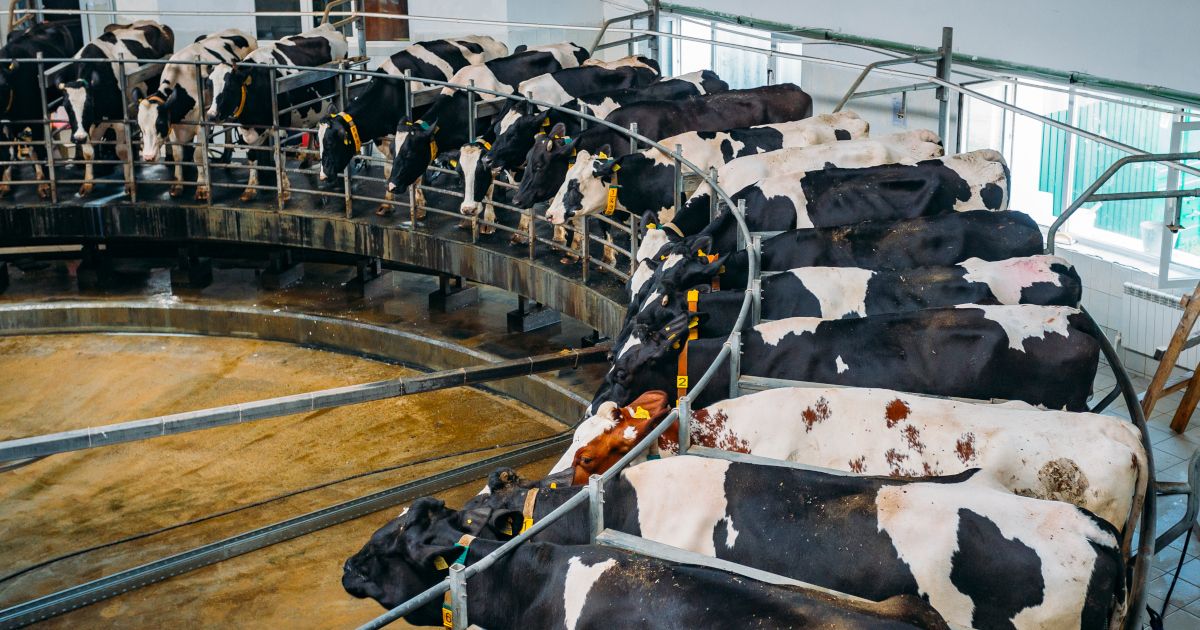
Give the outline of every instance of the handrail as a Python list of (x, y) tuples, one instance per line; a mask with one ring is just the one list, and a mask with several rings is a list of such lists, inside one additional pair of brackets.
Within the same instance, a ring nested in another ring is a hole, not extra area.
[(941, 59), (944, 55), (940, 53), (921, 55), (876, 61), (866, 66), (852, 84), (845, 94), (831, 112), (835, 113), (839, 112), (842, 108), (852, 97), (857, 89), (872, 70), (880, 67)]
[(654, 10), (643, 11), (623, 16), (615, 17), (605, 21), (600, 28), (598, 33), (592, 45), (589, 49), (589, 54), (594, 54), (610, 25), (616, 22), (628, 20), (632, 28), (634, 20), (653, 15)]

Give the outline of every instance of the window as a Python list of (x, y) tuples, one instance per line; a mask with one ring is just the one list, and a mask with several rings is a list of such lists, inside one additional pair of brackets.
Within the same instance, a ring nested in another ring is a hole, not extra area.
[[(284, 37), (297, 35), (304, 31), (300, 16), (257, 16), (256, 19), (257, 38), (261, 40), (269, 40), (276, 41)], [(255, 12), (297, 12), (301, 10), (300, 0), (255, 0)]]

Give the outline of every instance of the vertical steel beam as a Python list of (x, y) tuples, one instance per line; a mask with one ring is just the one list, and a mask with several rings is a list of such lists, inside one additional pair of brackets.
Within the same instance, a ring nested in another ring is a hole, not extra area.
[(279, 210), (283, 210), (285, 205), (284, 176), (284, 167), (282, 147), (283, 141), (287, 134), (280, 135), (277, 76), (275, 71), (271, 68), (268, 72), (271, 98), (272, 122), (272, 134), (274, 141), (274, 149), (277, 198), (277, 206)]
[[(44, 63), (40, 60), (44, 57), (42, 52), (38, 52), (36, 56), (38, 60), (37, 67), (39, 92), (41, 100), (44, 130), (44, 139), (46, 154), (46, 164), (52, 203), (57, 203), (57, 191), (55, 169), (53, 128), (48, 111), (48, 105), (45, 82), (45, 72)], [(33, 151), (32, 145), (29, 151)]]
[[(631, 136), (630, 141), (630, 153), (637, 153), (637, 140)], [(636, 134), (638, 133), (638, 125), (635, 121), (630, 124), (630, 129), (631, 133)]]
[(689, 396), (685, 396), (677, 400), (678, 422), (678, 455), (686, 455), (690, 447), (690, 421), (692, 416)]
[(198, 130), (201, 140), (201, 149), (202, 153), (200, 161), (201, 169), (199, 176), (203, 180), (208, 192), (206, 199), (206, 205), (211, 206), (214, 193), (212, 184), (211, 171), (208, 150), (208, 137), (207, 130), (204, 124), (206, 119), (205, 94), (205, 84), (203, 74), (203, 66), (197, 62), (195, 66), (197, 77), (198, 96), (200, 109), (200, 116), (197, 122)]
[(125, 71), (124, 54), (120, 53), (118, 57), (118, 66), (119, 74), (118, 79), (121, 92), (122, 116), (123, 126), (125, 130), (125, 141), (127, 148), (126, 160), (129, 170), (129, 177), (127, 181), (129, 188), (129, 194), (133, 203), (137, 203), (136, 180), (136, 171), (134, 166), (133, 127), (130, 121), (128, 83), (127, 75)]
[[(467, 90), (467, 103), (468, 125), (468, 143), (476, 141), (476, 106), (475, 102), (476, 98), (476, 93), (472, 90)], [(475, 83), (474, 79), (469, 79), (469, 86), (474, 89)]]
[(741, 395), (739, 383), (741, 363), (741, 331), (734, 331), (730, 336), (728, 342), (731, 348), (729, 356), (729, 394), (730, 398), (736, 398)]
[(637, 252), (639, 248), (639, 218), (636, 213), (630, 212), (630, 223), (631, 244), (630, 255), (630, 274), (634, 273), (638, 267)]
[(583, 215), (580, 219), (580, 228), (582, 235), (582, 244), (580, 254), (581, 260), (583, 264), (582, 280), (585, 287), (589, 278), (590, 256), (589, 257), (590, 247), (590, 236), (589, 217)]
[[(710, 221), (715, 220), (717, 216), (720, 202), (719, 197), (713, 190), (710, 194)], [(709, 169), (710, 177), (712, 181), (713, 185), (717, 185), (718, 175), (718, 169), (714, 166)], [(677, 208), (676, 210), (677, 214), (681, 208)]]
[(589, 538), (590, 544), (596, 544), (597, 537), (604, 529), (604, 489), (601, 475), (594, 474), (589, 477), (588, 485), (589, 501)]
[[(936, 64), (936, 76), (944, 81), (951, 81), (952, 45), (953, 29), (949, 27), (943, 27), (942, 44), (938, 51), (943, 56)], [(947, 88), (938, 86), (936, 93), (936, 97), (939, 102), (939, 123), (938, 132), (943, 144), (946, 144), (946, 135), (949, 130), (948, 122), (949, 114), (949, 92)]]
[(452, 621), (452, 630), (464, 630), (468, 629), (467, 596), (465, 567), (461, 564), (456, 563), (449, 569)]
[[(579, 101), (578, 105), (580, 113), (585, 114), (590, 114), (588, 106), (585, 102)], [(581, 132), (587, 129), (588, 120), (581, 118), (579, 120), (580, 124), (580, 128)]]
[[(659, 0), (652, 0), (651, 5), (651, 14), (648, 18), (648, 30), (656, 32), (660, 30), (660, 4)], [(661, 64), (660, 51), (660, 37), (654, 36), (648, 40), (648, 44), (650, 57)]]

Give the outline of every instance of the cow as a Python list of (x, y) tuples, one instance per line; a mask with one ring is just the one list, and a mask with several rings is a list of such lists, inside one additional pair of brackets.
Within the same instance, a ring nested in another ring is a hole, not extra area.
[[(480, 64), (508, 55), (508, 47), (489, 36), (472, 36), (474, 35), (419, 42), (411, 45), (392, 55), (381, 64), (378, 71), (394, 76), (404, 76), (406, 72), (412, 77), (448, 82), (463, 67)], [(414, 92), (427, 87), (425, 83), (414, 81), (411, 86)], [(373, 77), (371, 84), (377, 83)]]
[[(590, 154), (580, 153), (547, 211), (547, 216), (557, 225), (574, 216), (586, 216), (611, 211), (608, 207), (609, 191), (616, 189), (614, 207), (641, 216), (651, 211), (662, 224), (670, 220), (675, 214), (675, 181), (678, 174), (674, 159), (656, 148), (651, 148), (605, 162), (598, 161)], [(847, 110), (831, 115), (822, 115), (797, 121), (716, 132), (689, 132), (661, 140), (661, 144), (672, 150), (678, 147), (689, 162), (706, 175), (710, 168), (720, 167), (736, 158), (794, 147), (805, 147), (832, 142), (867, 137), (870, 126), (853, 112)]]
[(639, 67), (651, 69), (657, 74), (661, 74), (661, 69), (657, 61), (652, 58), (641, 55), (629, 55), (613, 61), (605, 61), (594, 58), (590, 58), (583, 61), (581, 66), (597, 66), (611, 69), (621, 67)]
[[(384, 138), (393, 133), (405, 110), (405, 88), (402, 81), (372, 76), (364, 91), (339, 112), (332, 113), (318, 124), (320, 170), (319, 181), (327, 188), (332, 188), (364, 142), (373, 141), (385, 158), (391, 159), (391, 143)], [(507, 46), (487, 36), (468, 36), (421, 42), (407, 47), (383, 62), (378, 70), (392, 76), (408, 76), (439, 81), (449, 81), (463, 68), (507, 56)], [(423, 88), (425, 84), (414, 80), (410, 87), (413, 91)], [(385, 176), (390, 176), (391, 164), (390, 160), (384, 164)], [(386, 198), (393, 199), (394, 195), (387, 193)], [(383, 205), (381, 210), (391, 206)]]
[[(527, 630), (626, 628), (653, 629), (698, 628), (729, 630), (746, 628), (812, 630), (834, 627), (850, 630), (950, 630), (943, 619), (916, 594), (903, 594), (878, 603), (837, 596), (823, 589), (769, 584), (713, 568), (675, 563), (608, 547), (530, 543), (517, 547), (486, 570), (468, 580), (467, 616), (471, 623), (486, 628), (519, 628)], [(466, 533), (478, 528), (460, 513), (446, 508), (442, 500), (427, 497), (419, 499), (373, 535), (365, 546), (343, 564), (342, 587), (354, 598), (373, 598), (385, 608), (392, 609), (444, 580), (450, 563), (472, 566), (499, 548), (502, 542)], [(437, 599), (404, 617), (413, 625), (448, 626), (453, 613)], [(715, 611), (713, 601), (722, 602)]]
[[(1066, 503), (1019, 496), (976, 467), (955, 475), (913, 479), (760, 465), (692, 456), (662, 458), (627, 468), (604, 486), (604, 524), (607, 528), (876, 601), (907, 593), (924, 598), (955, 628), (1036, 628), (1044, 630), (1105, 630), (1111, 617), (1122, 618), (1126, 607), (1125, 566), (1118, 529), (1084, 509)], [(459, 522), (479, 528), (478, 537), (504, 539), (519, 530), (526, 518), (536, 523), (580, 491), (578, 487), (528, 489), (512, 470), (502, 469), (489, 476), (489, 493), (470, 499), (459, 513)], [(588, 541), (588, 508), (582, 505), (535, 535), (532, 542), (577, 544)]]
[[(1022, 212), (974, 210), (892, 221), (874, 221), (829, 228), (806, 228), (790, 230), (762, 242), (761, 270), (766, 271), (785, 271), (798, 267), (852, 267), (880, 270), (893, 270), (956, 265), (972, 258), (993, 261), (1041, 254), (1043, 247), (1042, 235), (1035, 221)], [(714, 239), (708, 230), (736, 229), (727, 211), (701, 234), (665, 245), (629, 279), (631, 302), (640, 306), (639, 296), (649, 280), (668, 273), (670, 287), (684, 288), (716, 278), (721, 289), (745, 289), (747, 280), (749, 254), (744, 250), (734, 252), (714, 261), (701, 257), (701, 252), (714, 252)], [(746, 220), (751, 230), (761, 229), (751, 216)]]
[[(1148, 480), (1146, 455), (1136, 424), (1111, 416), (1034, 409), (1022, 403), (980, 404), (925, 397), (886, 389), (838, 388), (778, 388), (723, 401), (692, 413), (689, 423), (691, 444), (860, 474), (920, 477), (954, 474), (978, 467), (1016, 494), (1046, 500), (1064, 501), (1090, 511), (1127, 534), (1132, 507), (1140, 505)], [(624, 409), (607, 402), (588, 422), (598, 426), (576, 428), (576, 435), (595, 436), (586, 442), (575, 442), (551, 470), (550, 475), (572, 468), (574, 485), (586, 484), (591, 474), (603, 474), (662, 422), (667, 393), (650, 391)], [(651, 453), (662, 457), (678, 455), (678, 430), (669, 429), (651, 446)]]
[[(90, 195), (93, 189), (95, 145), (111, 129), (115, 134), (118, 157), (124, 162), (128, 157), (124, 153), (129, 149), (125, 125), (108, 121), (122, 121), (127, 117), (118, 76), (120, 65), (111, 62), (123, 57), (127, 60), (160, 59), (173, 53), (175, 44), (173, 30), (148, 19), (127, 25), (114, 25), (74, 54), (81, 62), (73, 64), (60, 76), (58, 87), (63, 93), (63, 105), (70, 124), (72, 143), (80, 147), (85, 161), (85, 180), (77, 194), (82, 197)], [(151, 91), (158, 86), (156, 76), (133, 87)], [(125, 179), (131, 182), (131, 166), (125, 164)], [(125, 188), (128, 193), (132, 186), (127, 183)]]
[[(163, 70), (157, 90), (143, 98), (140, 91), (134, 90), (138, 105), (137, 119), (142, 138), (142, 159), (154, 163), (169, 141), (173, 161), (176, 162), (174, 183), (168, 192), (172, 198), (183, 194), (183, 162), (191, 159), (194, 147), (182, 145), (193, 142), (202, 129), (199, 124), (212, 96), (211, 89), (203, 90), (205, 102), (199, 102), (201, 82), (207, 79), (212, 69), (211, 65), (197, 66), (188, 62), (196, 61), (229, 63), (240, 60), (257, 48), (256, 37), (237, 29), (228, 29), (199, 38), (194, 43), (175, 53)], [(209, 195), (208, 187), (198, 180), (195, 198), (199, 200), (207, 199)]]
[[(447, 149), (460, 147), (473, 139), (468, 137), (467, 95), (465, 91), (446, 87), (425, 114), (429, 121), (421, 119), (411, 121), (404, 117), (398, 121), (392, 145), (393, 160), (386, 191), (390, 196), (415, 183), (419, 185), (429, 165), (439, 155), (439, 146)], [(455, 75), (450, 82), (460, 85), (468, 85), (472, 81), (475, 87), (511, 94), (522, 80), (562, 69), (561, 63), (553, 51), (530, 50), (475, 66), (468, 66)], [(424, 205), (423, 196), (418, 189), (415, 202), (418, 208)], [(390, 214), (390, 209), (380, 208), (380, 214)], [(422, 216), (424, 212), (417, 210), (417, 217)]]
[(530, 46), (523, 44), (516, 47), (513, 51), (513, 55), (525, 52), (548, 52), (554, 55), (562, 68), (570, 68), (582, 65), (591, 59), (590, 54), (586, 48), (577, 45), (572, 42), (560, 42), (560, 43)]
[[(0, 102), (4, 103), (0, 118), (9, 121), (4, 126), (0, 139), (6, 142), (14, 142), (28, 129), (32, 155), (36, 157), (35, 169), (37, 181), (46, 177), (41, 163), (48, 159), (44, 140), (45, 128), (41, 122), (45, 116), (38, 96), (41, 71), (38, 63), (21, 59), (35, 59), (40, 52), (44, 58), (68, 58), (76, 52), (75, 43), (66, 26), (62, 24), (37, 23), (29, 29), (10, 31), (6, 45), (0, 51), (0, 58), (16, 60), (0, 67)], [(10, 195), (14, 164), (2, 166), (3, 174), (0, 180), (0, 197)], [(0, 148), (0, 159), (10, 163), (20, 152), (7, 146)], [(55, 83), (45, 89), (47, 102), (58, 99), (62, 92)], [(40, 183), (37, 188), (39, 197), (46, 198), (51, 194), (49, 183)]]
[[(207, 111), (208, 120), (233, 122), (240, 125), (239, 133), (250, 147), (262, 147), (268, 140), (264, 129), (274, 124), (271, 88), (271, 75), (277, 78), (300, 74), (298, 69), (274, 70), (245, 64), (316, 67), (346, 58), (348, 48), (345, 36), (330, 24), (327, 23), (298, 35), (285, 37), (272, 45), (260, 48), (247, 55), (241, 65), (235, 61), (215, 67), (210, 75), (214, 97)], [(320, 120), (323, 108), (316, 99), (333, 95), (337, 91), (334, 78), (327, 79), (279, 94), (277, 101), (278, 111), (295, 105), (310, 104), (278, 115), (278, 122), (281, 127), (310, 128)], [(242, 201), (253, 201), (258, 195), (259, 167), (274, 168), (274, 155), (270, 149), (251, 148), (248, 153), (254, 167), (250, 171), (248, 184), (241, 197)], [(283, 169), (283, 199), (288, 198), (289, 181)], [(289, 132), (280, 130), (276, 142), (285, 142)], [(306, 169), (311, 161), (306, 152), (300, 168)]]
[[(925, 130), (786, 149), (736, 158), (718, 169), (717, 180), (722, 190), (735, 192), (769, 177), (793, 173), (815, 171), (832, 166), (836, 168), (860, 168), (897, 163), (911, 163), (940, 157), (943, 153), (940, 140), (935, 133)], [(637, 254), (638, 260), (644, 260), (655, 253), (665, 243), (698, 233), (708, 225), (711, 218), (712, 189), (706, 181), (702, 183), (667, 223), (658, 223), (656, 215), (647, 221)], [(653, 222), (662, 227), (647, 227)]]
[[(637, 122), (639, 134), (654, 141), (689, 131), (721, 131), (734, 128), (799, 120), (812, 116), (812, 98), (795, 85), (786, 83), (746, 90), (734, 90), (683, 101), (635, 103), (615, 110), (604, 119), (624, 129)], [(611, 147), (611, 157), (619, 157), (631, 152), (627, 136), (607, 126), (595, 126), (586, 130), (560, 147), (545, 142), (535, 142), (527, 157), (526, 171), (513, 201), (517, 207), (528, 208), (537, 202), (550, 200), (563, 182), (572, 157), (582, 149), (594, 154), (604, 145)], [(550, 135), (565, 136), (565, 126), (561, 129), (557, 125)]]
[[(798, 317), (818, 317), (824, 319), (843, 319), (975, 303), (1016, 305), (1021, 304), (1079, 307), (1083, 284), (1076, 270), (1065, 260), (1047, 254), (992, 262), (973, 258), (956, 265), (896, 270), (876, 270), (848, 267), (798, 267), (762, 278), (760, 305), (761, 318), (771, 320)], [(657, 294), (644, 301), (631, 321), (653, 326), (658, 318), (695, 298), (696, 310), (708, 314), (708, 319), (696, 329), (701, 338), (727, 336), (732, 330), (744, 298), (744, 291), (711, 291), (703, 284), (693, 293), (659, 285)]]
[[(985, 400), (996, 399), (1017, 400), (1054, 409), (1085, 411), (1099, 361), (1099, 335), (1088, 317), (1077, 309), (1057, 306), (972, 304), (836, 320), (796, 317), (762, 323), (742, 335), (741, 374), (854, 387), (883, 387), (933, 395)], [(625, 406), (647, 390), (672, 390), (683, 396), (692, 377), (698, 378), (713, 363), (725, 339), (688, 339), (691, 327), (707, 315), (682, 309), (663, 326), (636, 331), (625, 340), (591, 409), (608, 400)], [(727, 397), (730, 389), (728, 365), (721, 363), (709, 385), (695, 395), (694, 406), (700, 408)]]

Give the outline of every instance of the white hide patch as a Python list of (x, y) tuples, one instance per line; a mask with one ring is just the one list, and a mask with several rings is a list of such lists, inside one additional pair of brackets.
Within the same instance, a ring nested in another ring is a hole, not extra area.
[(515, 122), (521, 118), (521, 114), (515, 110), (509, 110), (501, 120), (499, 130), (499, 134), (504, 134)]
[(624, 431), (622, 435), (623, 439), (629, 441), (634, 441), (637, 437), (637, 429), (632, 426), (627, 426)]
[(861, 317), (866, 317), (865, 298), (869, 280), (875, 275), (875, 271), (857, 268), (806, 267), (790, 269), (791, 273), (802, 282), (805, 288), (816, 297), (820, 305), (822, 319), (839, 319), (848, 314), (854, 313)]
[(824, 320), (820, 318), (808, 317), (793, 317), (760, 324), (754, 327), (755, 331), (759, 332), (763, 337), (764, 342), (772, 346), (777, 346), (782, 339), (790, 334), (801, 335), (805, 333), (813, 333)]
[(570, 446), (551, 469), (550, 474), (560, 472), (570, 467), (573, 463), (576, 452), (606, 431), (616, 427), (616, 418), (620, 416), (617, 404), (611, 401), (606, 401), (599, 406), (597, 413), (583, 421), (576, 429)]
[(985, 149), (949, 156), (942, 159), (943, 164), (955, 172), (969, 184), (972, 196), (966, 201), (956, 200), (954, 211), (979, 210), (992, 210), (984, 205), (981, 196), (982, 189), (989, 184), (994, 184), (1002, 189), (1004, 193), (1000, 206), (994, 210), (1002, 211), (1008, 208), (1008, 183), (1005, 174), (1005, 160), (999, 152), (989, 149)]
[(845, 363), (840, 355), (836, 357), (835, 364), (837, 369), (837, 373), (840, 374), (844, 372), (849, 369), (849, 365)]
[(715, 556), (714, 531), (719, 522), (727, 518), (727, 501), (724, 490), (726, 473), (731, 461), (689, 456), (679, 456), (658, 460), (652, 460), (627, 469), (620, 474), (633, 486), (637, 497), (639, 525), (642, 537), (709, 556)]
[[(404, 51), (407, 52), (417, 59), (435, 67), (443, 73), (444, 77), (448, 79), (453, 76), (455, 72), (452, 66), (442, 58), (434, 54), (419, 44), (415, 44), (407, 47)], [(388, 74), (397, 74), (395, 73), (385, 69)], [(390, 64), (390, 58), (386, 61)]]
[(666, 257), (664, 264), (663, 262), (662, 268), (664, 271), (669, 269), (679, 263), (683, 261), (683, 255), (679, 254), (671, 254)]
[(569, 169), (565, 179), (552, 200), (546, 215), (554, 225), (561, 225), (567, 221), (567, 212), (564, 199), (570, 189), (571, 183), (575, 182), (582, 196), (580, 208), (574, 211), (576, 217), (598, 214), (606, 208), (608, 187), (602, 180), (594, 176), (594, 168), (597, 161), (587, 150), (580, 150), (576, 157), (576, 161)]
[(1044, 339), (1047, 332), (1059, 334), (1065, 338), (1069, 335), (1069, 325), (1068, 316), (1080, 313), (1077, 309), (1067, 307), (1023, 305), (973, 305), (960, 305), (955, 308), (968, 308), (982, 310), (985, 318), (995, 322), (1003, 328), (1007, 336), (1010, 348), (1024, 352), (1023, 341), (1029, 338)]
[(617, 356), (618, 359), (631, 349), (641, 344), (640, 339), (635, 335), (631, 335), (625, 344), (618, 353)]
[(640, 307), (639, 312), (644, 311), (650, 304), (657, 303), (661, 295), (657, 290), (651, 293), (646, 299)]
[(166, 139), (159, 135), (155, 127), (159, 113), (159, 103), (145, 100), (139, 104), (138, 115), (138, 123), (143, 137), (142, 156), (144, 160), (155, 160), (162, 148)]
[(647, 260), (656, 254), (661, 248), (670, 242), (665, 230), (655, 228), (647, 231), (638, 247), (637, 258), (640, 261)]
[(610, 97), (606, 97), (601, 103), (588, 106), (591, 111), (591, 115), (601, 119), (606, 119), (611, 112), (622, 106)]
[(517, 90), (519, 94), (528, 95), (532, 93), (533, 100), (554, 105), (562, 105), (573, 99), (550, 74), (543, 74), (520, 83)]
[[(460, 85), (471, 85), (472, 79), (476, 88), (485, 89), (506, 94), (513, 94), (513, 87), (500, 81), (485, 64), (462, 67), (448, 82)], [(457, 89), (445, 86), (439, 94), (445, 95), (454, 93)]]
[[(703, 85), (703, 80), (702, 71), (698, 71), (689, 73), (678, 76), (672, 78), (676, 80), (686, 81), (695, 85), (701, 95), (706, 94)], [(665, 77), (664, 80), (668, 80)]]
[(630, 284), (631, 296), (635, 296), (639, 293), (640, 289), (646, 282), (650, 280), (654, 272), (644, 259), (642, 258), (637, 269), (630, 280)]
[(482, 148), (474, 144), (461, 146), (458, 161), (463, 173), (463, 199), (460, 205), (460, 212), (473, 217), (478, 211), (481, 200), (474, 199), (475, 189), (475, 180), (479, 166), (479, 162), (482, 156)]
[(85, 87), (73, 87), (64, 90), (67, 100), (74, 114), (78, 128), (78, 135), (74, 137), (77, 141), (82, 140), (88, 135), (88, 130), (84, 129), (82, 125), (82, 115), (84, 111), (87, 93)]
[(1057, 628), (1078, 627), (1096, 554), (1090, 542), (1115, 549), (1119, 543), (1076, 507), (1064, 503), (1031, 499), (1013, 494), (986, 475), (977, 474), (966, 482), (955, 484), (919, 483), (881, 487), (876, 497), (879, 530), (887, 533), (902, 560), (910, 567), (918, 586), (918, 591), (952, 626), (971, 627), (974, 603), (951, 583), (952, 557), (958, 550), (959, 509), (966, 509), (990, 520), (1008, 540), (1016, 540), (1033, 549), (1041, 560), (1045, 592), (1054, 594), (1040, 605), (1024, 609), (1012, 619), (1015, 628)]
[(587, 597), (594, 584), (606, 570), (617, 564), (616, 560), (611, 558), (591, 566), (585, 566), (579, 556), (569, 559), (564, 586), (565, 626), (567, 630), (575, 630), (577, 624)]
[(977, 258), (972, 258), (958, 264), (968, 272), (963, 279), (970, 282), (979, 282), (987, 284), (993, 295), (1002, 303), (1008, 305), (1019, 304), (1023, 289), (1039, 282), (1046, 282), (1062, 287), (1058, 274), (1051, 270), (1051, 265), (1060, 264), (1069, 268), (1071, 264), (1063, 259), (1048, 255), (1037, 255), (1023, 258), (1014, 258), (996, 262), (990, 262)]
[(735, 545), (739, 532), (734, 526), (730, 516), (726, 516), (723, 520), (725, 522), (727, 533), (725, 544), (727, 549), (733, 549)]

